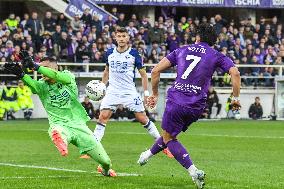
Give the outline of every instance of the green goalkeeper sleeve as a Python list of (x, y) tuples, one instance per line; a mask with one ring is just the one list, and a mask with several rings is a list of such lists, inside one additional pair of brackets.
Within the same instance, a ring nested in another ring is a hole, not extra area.
[(40, 83), (37, 81), (31, 78), (29, 75), (25, 74), (23, 78), (22, 79), (25, 84), (30, 87), (30, 88), (34, 94), (38, 94), (40, 91)]
[(58, 71), (56, 71), (46, 67), (40, 66), (38, 72), (51, 79), (53, 79), (58, 82), (61, 82), (63, 84), (69, 84), (71, 83), (71, 79), (70, 74)]

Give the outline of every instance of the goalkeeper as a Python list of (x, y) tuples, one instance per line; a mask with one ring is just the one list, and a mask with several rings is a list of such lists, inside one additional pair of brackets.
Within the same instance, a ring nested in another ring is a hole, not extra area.
[(44, 61), (39, 65), (33, 62), (32, 58), (25, 52), (21, 52), (22, 64), (23, 67), (35, 70), (42, 74), (43, 78), (38, 81), (32, 79), (29, 75), (25, 74), (22, 67), (17, 63), (5, 63), (5, 70), (16, 75), (23, 80), (25, 84), (31, 88), (32, 92), (38, 95), (47, 113), (50, 126), (48, 132), (51, 139), (63, 157), (68, 155), (68, 145), (69, 143), (73, 144), (79, 148), (81, 154), (87, 154), (101, 165), (103, 169), (102, 175), (107, 176), (116, 176), (116, 173), (111, 169), (111, 161), (100, 142), (94, 139), (92, 132), (85, 123), (90, 119), (78, 99), (78, 91), (74, 75), (68, 71), (58, 71), (58, 66), (55, 60), (51, 59), (48, 59)]

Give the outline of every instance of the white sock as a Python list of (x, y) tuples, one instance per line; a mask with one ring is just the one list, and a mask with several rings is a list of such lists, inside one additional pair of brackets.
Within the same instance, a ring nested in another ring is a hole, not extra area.
[(188, 171), (191, 176), (195, 175), (195, 173), (197, 169), (194, 164), (192, 165), (187, 169)]
[(104, 135), (106, 125), (101, 123), (97, 123), (96, 127), (94, 131), (94, 137), (99, 141), (101, 141)]
[(152, 121), (149, 120), (147, 124), (145, 125), (144, 126), (144, 127), (152, 137), (156, 140), (159, 138), (160, 138), (160, 134), (155, 125)]
[(150, 149), (146, 151), (145, 152), (145, 157), (148, 159), (152, 157), (153, 155), (150, 150)]

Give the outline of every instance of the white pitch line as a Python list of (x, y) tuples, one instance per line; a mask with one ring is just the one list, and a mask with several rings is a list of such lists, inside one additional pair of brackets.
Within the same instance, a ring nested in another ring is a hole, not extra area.
[[(98, 173), (96, 172), (91, 172), (83, 170), (73, 169), (56, 168), (54, 167), (39, 166), (31, 165), (24, 165), (18, 164), (6, 163), (0, 162), (0, 166), (5, 166), (16, 167), (25, 168), (42, 169), (58, 171), (69, 172), (86, 173)], [(118, 176), (142, 176), (141, 174), (131, 173), (117, 173)]]
[[(214, 134), (191, 134), (189, 135), (196, 136), (200, 136), (217, 137), (221, 137), (242, 138), (253, 138), (270, 139), (284, 139), (284, 137), (282, 136), (277, 137), (271, 136), (258, 136), (242, 135), (230, 135)], [(138, 135), (148, 135), (148, 133), (136, 132), (110, 132), (108, 133), (115, 134), (121, 134)]]
[[(0, 180), (17, 179), (40, 179), (55, 178), (79, 178), (79, 176), (62, 176), (58, 175), (56, 176), (12, 176), (4, 177), (0, 177)], [(98, 175), (93, 175), (96, 176), (100, 176)]]

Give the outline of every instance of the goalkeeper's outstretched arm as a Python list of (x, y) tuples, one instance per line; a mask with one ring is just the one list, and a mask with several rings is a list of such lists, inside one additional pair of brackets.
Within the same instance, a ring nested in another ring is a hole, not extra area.
[(54, 70), (53, 69), (41, 66), (40, 66), (38, 70), (38, 72), (49, 78), (54, 80), (58, 82), (60, 82), (64, 84), (69, 84), (71, 83), (71, 79), (70, 74)]
[(38, 81), (31, 78), (29, 75), (25, 74), (22, 78), (22, 80), (26, 85), (30, 87), (31, 91), (35, 94), (38, 94), (40, 91), (40, 85)]

